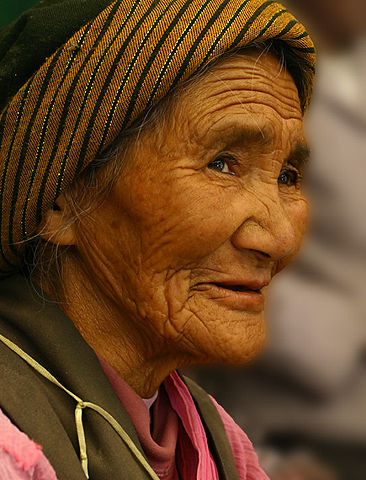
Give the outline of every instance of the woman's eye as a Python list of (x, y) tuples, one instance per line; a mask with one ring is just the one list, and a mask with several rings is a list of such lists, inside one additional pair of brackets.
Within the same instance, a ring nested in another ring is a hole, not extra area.
[(292, 169), (286, 169), (281, 172), (281, 173), (278, 178), (278, 184), (281, 185), (291, 186), (295, 186), (300, 187), (301, 177), (300, 173), (296, 170)]
[(230, 159), (227, 157), (219, 157), (212, 161), (207, 165), (208, 167), (209, 168), (217, 171), (223, 173), (234, 175), (234, 173), (230, 170), (229, 161)]

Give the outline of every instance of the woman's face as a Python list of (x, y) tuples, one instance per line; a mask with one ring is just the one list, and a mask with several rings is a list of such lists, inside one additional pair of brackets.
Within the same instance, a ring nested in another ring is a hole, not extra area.
[(267, 287), (275, 273), (283, 267), (299, 248), (307, 217), (307, 204), (300, 190), (301, 174), (307, 154), (302, 128), (302, 116), (296, 87), (291, 77), (273, 55), (249, 52), (247, 56), (235, 56), (225, 59), (205, 74), (181, 95), (172, 111), (158, 127), (141, 133), (140, 138), (127, 154), (126, 163), (108, 199), (89, 215), (84, 217), (79, 226), (77, 245), (89, 278), (98, 293), (114, 303), (120, 312), (122, 336), (127, 323), (130, 331), (140, 336), (151, 356), (176, 355), (183, 363), (214, 362), (243, 363), (257, 352), (264, 340), (263, 308)]

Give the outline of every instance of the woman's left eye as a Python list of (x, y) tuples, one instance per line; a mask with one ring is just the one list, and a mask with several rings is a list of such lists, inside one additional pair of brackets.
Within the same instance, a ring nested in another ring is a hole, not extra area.
[(294, 169), (290, 169), (286, 168), (288, 169), (283, 170), (279, 176), (278, 179), (278, 184), (281, 185), (291, 186), (295, 186), (299, 187), (301, 180), (301, 176), (299, 172)]
[(230, 158), (228, 157), (218, 157), (212, 161), (207, 165), (208, 167), (209, 168), (217, 171), (223, 173), (234, 175), (234, 173), (230, 168)]

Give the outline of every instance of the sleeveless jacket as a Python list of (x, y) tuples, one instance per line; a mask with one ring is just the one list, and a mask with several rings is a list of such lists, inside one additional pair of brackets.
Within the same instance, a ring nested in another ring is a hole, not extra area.
[[(132, 423), (105, 375), (94, 352), (83, 339), (70, 319), (50, 300), (23, 276), (17, 275), (0, 281), (0, 333), (12, 341), (44, 367), (68, 389), (84, 400), (98, 405), (112, 415), (128, 434), (141, 453), (145, 456)], [(43, 451), (55, 470), (59, 480), (85, 480), (79, 457), (79, 448), (74, 415), (76, 401), (32, 368), (27, 363), (0, 341), (0, 407), (17, 427), (43, 447)], [(91, 480), (122, 479), (144, 480), (150, 477), (109, 423), (95, 411), (83, 409), (83, 418), (89, 462), (89, 472)], [(220, 416), (208, 395), (192, 381), (184, 379), (193, 397), (205, 429), (210, 449), (217, 466), (220, 480), (238, 480), (234, 459)]]

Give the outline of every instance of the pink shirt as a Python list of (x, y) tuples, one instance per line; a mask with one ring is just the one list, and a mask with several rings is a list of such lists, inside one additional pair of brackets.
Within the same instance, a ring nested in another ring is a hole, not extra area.
[[(151, 465), (161, 480), (178, 480), (177, 466), (183, 480), (219, 480), (215, 463), (209, 450), (204, 429), (200, 418), (188, 389), (177, 373), (173, 372), (164, 382), (164, 388), (160, 389), (158, 397), (149, 410), (145, 403), (123, 379), (104, 361), (100, 359), (102, 366), (118, 397), (131, 418), (142, 446)], [(55, 472), (40, 448), (15, 426), (10, 421), (0, 410), (0, 480), (56, 480)], [(257, 456), (247, 436), (225, 411), (213, 400), (223, 421), (233, 453), (240, 480), (269, 480), (258, 464)]]
[(45, 456), (42, 452), (41, 447), (31, 440), (13, 424), (4, 414), (0, 409), (0, 480), (56, 480), (55, 472)]

